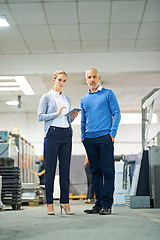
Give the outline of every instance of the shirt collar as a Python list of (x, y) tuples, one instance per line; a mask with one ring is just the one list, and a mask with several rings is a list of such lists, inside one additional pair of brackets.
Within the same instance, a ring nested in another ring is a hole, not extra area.
[(58, 96), (64, 96), (63, 92), (60, 94), (56, 91), (52, 89), (50, 90), (51, 94)]
[[(99, 92), (97, 91), (102, 91), (102, 86), (100, 84), (99, 86), (95, 92), (94, 93)], [(91, 90), (89, 90), (87, 91), (90, 93), (93, 93), (89, 91)]]

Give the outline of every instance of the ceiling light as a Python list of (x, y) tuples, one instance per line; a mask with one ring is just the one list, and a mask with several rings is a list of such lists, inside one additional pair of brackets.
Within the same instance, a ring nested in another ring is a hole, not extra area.
[(10, 80), (14, 80), (14, 76), (0, 76), (0, 80), (8, 80), (6, 81)]
[(22, 90), (18, 87), (0, 87), (0, 91), (19, 91)]
[(23, 91), (25, 95), (35, 95), (35, 94), (28, 82), (24, 76), (0, 76), (0, 91), (18, 91), (22, 90)]
[(24, 93), (26, 95), (35, 95), (35, 94), (28, 82), (24, 76), (15, 76), (15, 80), (18, 84), (21, 89)]
[(19, 85), (15, 82), (0, 82), (0, 86), (17, 86)]
[(7, 105), (18, 106), (19, 102), (20, 101), (15, 101), (17, 100), (13, 101), (6, 101), (6, 103)]
[(8, 22), (4, 16), (0, 16), (0, 27), (6, 27), (10, 26)]

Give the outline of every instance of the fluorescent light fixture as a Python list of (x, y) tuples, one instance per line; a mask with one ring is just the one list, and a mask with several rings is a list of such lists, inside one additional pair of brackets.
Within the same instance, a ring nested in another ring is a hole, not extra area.
[(22, 90), (18, 87), (0, 87), (0, 91), (20, 91)]
[(19, 102), (20, 101), (15, 101), (17, 100), (13, 101), (6, 101), (6, 103), (7, 105), (18, 106)]
[(24, 93), (26, 95), (35, 95), (35, 94), (28, 82), (24, 76), (15, 76), (15, 80), (18, 84), (21, 89)]
[(17, 86), (19, 85), (15, 82), (0, 82), (0, 86)]
[[(122, 113), (121, 116), (121, 120), (120, 124), (141, 124), (142, 122), (142, 117), (141, 113)], [(157, 114), (155, 113), (153, 113), (152, 119), (152, 123), (157, 123)]]
[(4, 16), (0, 16), (0, 27), (6, 27), (10, 26), (8, 22)]
[[(35, 94), (28, 82), (24, 76), (0, 76), (0, 80), (3, 80), (1, 81), (0, 82), (0, 91), (21, 91), (21, 90), (23, 91), (25, 95), (35, 95)], [(10, 81), (11, 80), (13, 81)], [(18, 87), (15, 87), (16, 86)]]
[(6, 81), (10, 80), (14, 80), (15, 77), (13, 76), (0, 76), (0, 80), (6, 80)]

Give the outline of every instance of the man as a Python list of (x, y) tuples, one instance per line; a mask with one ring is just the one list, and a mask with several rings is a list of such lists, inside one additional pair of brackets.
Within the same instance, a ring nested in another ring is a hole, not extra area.
[(92, 209), (83, 211), (86, 213), (91, 214), (98, 213), (102, 215), (106, 215), (111, 214), (111, 210), (113, 202), (114, 184), (114, 176), (115, 172), (114, 165), (114, 139), (116, 135), (120, 120), (121, 116), (119, 106), (116, 97), (112, 91), (108, 89), (102, 88), (100, 84), (101, 77), (96, 69), (92, 68), (86, 72), (85, 80), (88, 85), (89, 89), (88, 94), (81, 98), (81, 105), (80, 103), (82, 109), (81, 114), (81, 138), (87, 153), (90, 165), (90, 169), (92, 174), (93, 183), (95, 191), (96, 198), (96, 202)]
[(90, 171), (90, 166), (87, 155), (86, 157), (84, 167), (87, 179), (87, 196), (85, 200), (85, 203), (95, 203), (94, 194), (94, 190), (92, 178), (92, 175)]
[(44, 185), (45, 184), (44, 181), (45, 170), (44, 165), (44, 159), (42, 154), (40, 157), (40, 161), (41, 160), (39, 164), (39, 168), (38, 173), (33, 171), (32, 169), (31, 172), (32, 172), (39, 177), (39, 185)]

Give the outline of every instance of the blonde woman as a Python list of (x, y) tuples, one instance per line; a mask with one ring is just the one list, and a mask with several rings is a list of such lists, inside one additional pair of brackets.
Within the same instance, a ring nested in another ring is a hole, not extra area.
[(72, 144), (72, 132), (71, 123), (78, 114), (75, 110), (70, 118), (65, 116), (71, 109), (71, 101), (69, 97), (63, 94), (62, 90), (65, 86), (67, 81), (67, 74), (63, 71), (57, 71), (53, 76), (53, 82), (54, 86), (50, 91), (42, 96), (40, 100), (38, 112), (38, 121), (44, 121), (44, 152), (45, 174), (45, 184), (46, 196), (48, 215), (54, 215), (53, 196), (53, 191), (54, 181), (57, 163), (57, 157), (59, 160), (60, 190), (60, 201), (61, 215), (63, 208), (67, 215), (71, 215), (76, 214), (70, 210), (69, 199), (69, 192), (70, 178), (69, 174), (70, 170), (70, 164)]

